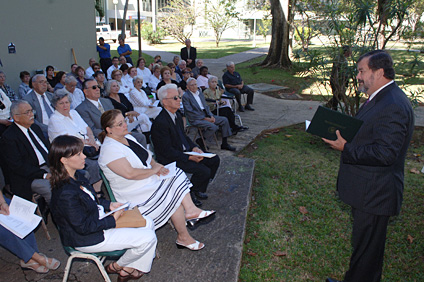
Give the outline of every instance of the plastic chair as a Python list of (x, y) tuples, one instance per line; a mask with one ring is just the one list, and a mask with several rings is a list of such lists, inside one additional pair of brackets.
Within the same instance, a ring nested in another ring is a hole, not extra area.
[(63, 246), (65, 253), (69, 255), (66, 266), (64, 272), (63, 282), (66, 282), (68, 279), (72, 264), (72, 260), (76, 258), (82, 259), (86, 259), (91, 260), (96, 263), (97, 266), (103, 277), (104, 281), (108, 282), (112, 282), (111, 281), (105, 269), (103, 264), (106, 258), (119, 258), (124, 254), (126, 250), (120, 250), (108, 252), (88, 253), (81, 252), (77, 250), (72, 247), (67, 246)]

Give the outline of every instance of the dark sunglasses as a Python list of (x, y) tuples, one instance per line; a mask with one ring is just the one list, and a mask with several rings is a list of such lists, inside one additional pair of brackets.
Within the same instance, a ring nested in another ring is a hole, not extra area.
[(180, 99), (181, 101), (182, 97), (183, 96), (173, 96), (175, 97), (167, 98), (163, 98), (166, 99), (172, 99), (176, 100)]
[(101, 88), (97, 85), (94, 85), (90, 88), (94, 90), (98, 88), (100, 89)]

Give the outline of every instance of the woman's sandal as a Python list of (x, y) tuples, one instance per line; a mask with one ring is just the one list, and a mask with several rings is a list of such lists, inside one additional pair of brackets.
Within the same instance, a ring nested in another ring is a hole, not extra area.
[[(201, 221), (202, 221), (205, 223), (210, 222), (208, 221), (214, 218), (212, 216), (217, 212), (213, 210), (210, 211), (206, 210), (202, 210), (200, 214), (196, 218), (186, 219), (187, 224), (192, 227)], [(208, 219), (208, 220), (205, 219), (209, 218)]]
[[(122, 271), (128, 274), (124, 276), (122, 276), (119, 272), (119, 275), (117, 281), (120, 282), (125, 282), (131, 280), (137, 280), (141, 278), (144, 274), (144, 273), (135, 269), (133, 269), (133, 271), (131, 273), (122, 268)], [(133, 275), (133, 274), (136, 270), (138, 274), (137, 276)]]
[(30, 263), (25, 263), (25, 262), (21, 260), (20, 263), (21, 268), (23, 269), (32, 270), (40, 274), (44, 274), (49, 272), (49, 270), (47, 267), (40, 264), (36, 262)]
[(38, 253), (45, 258), (46, 262), (46, 267), (51, 270), (55, 270), (59, 268), (61, 264), (58, 260), (54, 258), (49, 258), (51, 259), (51, 263), (49, 263), (49, 259), (48, 258), (45, 254), (41, 253)]
[[(196, 242), (189, 245), (184, 245), (176, 241), (176, 244), (178, 249), (182, 249), (186, 248), (192, 251), (197, 251), (202, 249), (206, 246), (204, 244), (197, 241)], [(200, 244), (203, 244), (201, 247)]]
[(113, 262), (109, 264), (106, 268), (106, 272), (109, 274), (119, 274), (122, 269), (123, 268), (117, 269), (115, 266), (115, 262)]

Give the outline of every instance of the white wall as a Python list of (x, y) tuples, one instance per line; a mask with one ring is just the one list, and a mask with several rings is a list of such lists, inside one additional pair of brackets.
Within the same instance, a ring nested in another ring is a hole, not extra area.
[[(17, 90), (20, 83), (19, 74), (21, 70), (28, 70), (32, 76), (37, 69), (44, 69), (48, 65), (52, 65), (58, 70), (70, 71), (70, 65), (74, 62), (71, 49), (74, 48), (78, 64), (86, 68), (90, 57), (94, 57), (98, 60), (96, 49), (96, 39), (94, 1), (80, 0), (3, 0), (0, 9), (0, 17), (1, 21), (0, 30), (0, 59), (3, 65), (0, 69), (5, 72), (7, 77), (6, 81), (13, 89)], [(8, 45), (12, 41), (16, 47), (16, 54), (8, 54)]]

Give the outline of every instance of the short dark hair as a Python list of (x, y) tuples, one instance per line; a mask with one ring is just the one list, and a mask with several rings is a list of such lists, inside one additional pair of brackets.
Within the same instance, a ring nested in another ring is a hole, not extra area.
[(209, 68), (205, 66), (201, 66), (203, 67), (200, 67), (199, 71), (201, 72), (205, 69), (209, 70), (207, 69)]
[[(103, 71), (96, 71), (93, 75), (93, 77), (96, 77), (101, 74), (105, 74), (104, 73)], [(85, 82), (87, 80), (83, 81)], [(84, 86), (84, 82), (83, 84)]]
[(112, 58), (112, 60), (117, 59), (119, 62), (119, 58), (115, 56)]
[[(83, 90), (84, 89), (87, 89), (87, 83), (91, 81), (96, 81), (96, 83), (98, 82), (94, 79), (90, 78), (86, 79), (85, 79), (82, 85)], [(98, 73), (97, 71), (96, 73)]]
[(21, 71), (20, 73), (20, 77), (19, 75), (20, 79), (23, 79), (25, 75), (29, 75), (31, 74), (27, 71)]
[(48, 65), (45, 70), (46, 72), (50, 69), (52, 69), (54, 72), (54, 67), (50, 65)]
[(385, 78), (394, 80), (395, 76), (395, 71), (393, 67), (393, 61), (391, 57), (386, 51), (382, 50), (374, 50), (362, 55), (358, 60), (358, 63), (364, 59), (369, 57), (368, 66), (372, 71), (375, 71), (379, 69), (383, 69)]
[(95, 62), (96, 63), (93, 63), (91, 67), (93, 68), (95, 66), (101, 67), (99, 63)]
[(120, 68), (119, 69), (123, 72), (129, 69), (129, 68), (127, 64), (122, 64)]
[(104, 41), (104, 39), (105, 38), (101, 37), (98, 39)]

